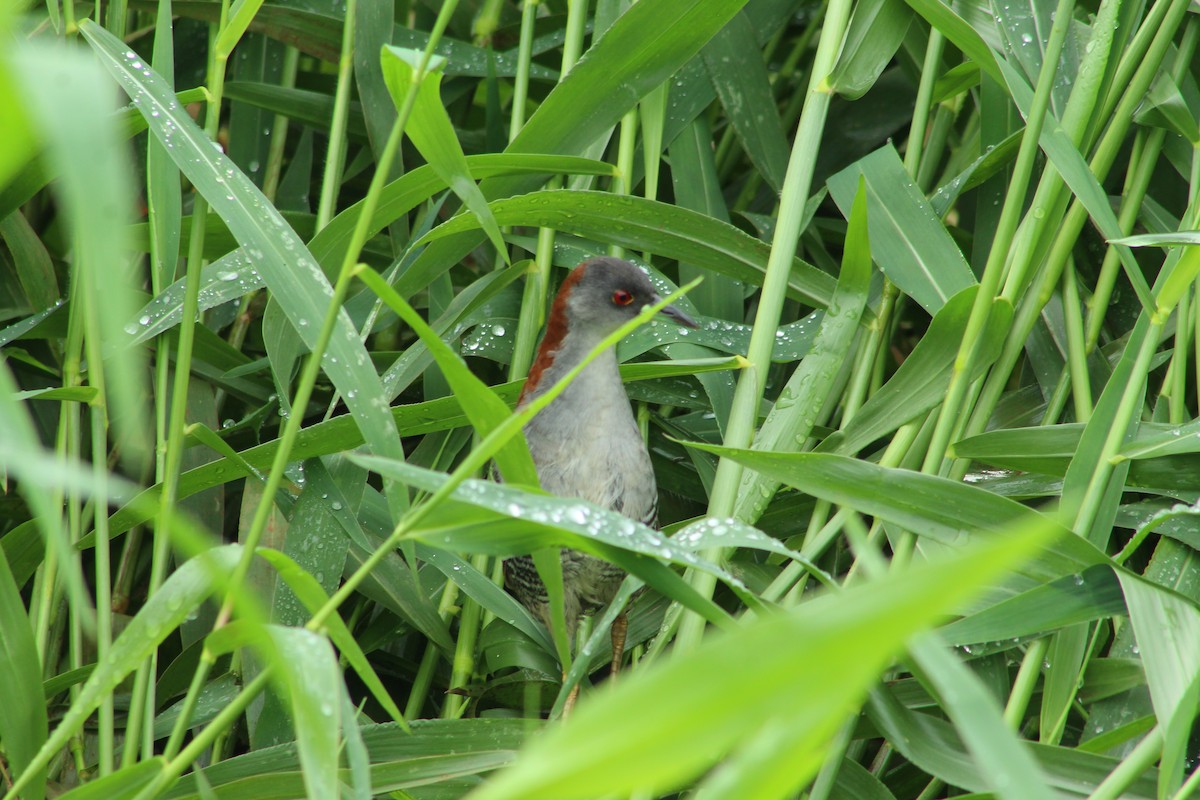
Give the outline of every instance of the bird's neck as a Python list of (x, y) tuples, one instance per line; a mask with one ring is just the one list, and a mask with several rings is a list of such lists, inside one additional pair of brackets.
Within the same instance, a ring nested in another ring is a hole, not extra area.
[[(558, 335), (555, 327), (548, 325), (547, 333), (539, 349), (518, 404), (522, 406), (547, 391), (576, 366), (602, 341), (603, 336), (584, 330), (571, 330), (564, 325)], [(615, 389), (623, 392), (614, 349), (609, 347), (602, 352), (582, 371), (565, 391), (564, 395), (607, 393)]]

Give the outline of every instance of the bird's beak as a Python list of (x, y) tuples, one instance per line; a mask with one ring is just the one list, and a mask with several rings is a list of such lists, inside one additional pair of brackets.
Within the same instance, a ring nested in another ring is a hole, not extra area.
[(699, 329), (699, 324), (689, 316), (673, 305), (668, 305), (662, 309), (659, 313), (670, 318), (679, 324), (692, 329)]

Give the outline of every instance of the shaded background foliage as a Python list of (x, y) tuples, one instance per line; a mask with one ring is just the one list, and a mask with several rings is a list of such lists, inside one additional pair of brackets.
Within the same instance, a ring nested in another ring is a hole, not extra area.
[[(1197, 374), (1199, 348), (1197, 9), (1185, 0), (1003, 3), (984, 0), (553, 0), (516, 2), (119, 0), (99, 5), (0, 7), (0, 353), (0, 457), (5, 479), (0, 535), (0, 761), (6, 797), (440, 797), (1187, 798), (1200, 782), (1193, 731), (1200, 689)], [(658, 322), (627, 330), (617, 352), (662, 488), (662, 534), (585, 505), (538, 494), (512, 406), (564, 270), (600, 252), (633, 259), (704, 324), (695, 332)], [(625, 677), (604, 680), (612, 607), (590, 620), (573, 650), (498, 588), (503, 556), (581, 548), (626, 567), (632, 650)], [(559, 721), (567, 692), (588, 683), (575, 716)], [(507, 483), (480, 481), (493, 459)]]

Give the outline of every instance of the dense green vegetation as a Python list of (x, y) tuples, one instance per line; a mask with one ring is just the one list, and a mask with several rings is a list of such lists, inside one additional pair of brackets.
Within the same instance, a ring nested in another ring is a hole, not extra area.
[[(0, 796), (7, 798), (714, 798), (1190, 798), (1200, 782), (1193, 725), (1200, 700), (1200, 425), (1194, 418), (1200, 380), (1200, 176), (1195, 5), (1186, 0), (827, 0), (344, 0), (117, 0), (0, 8), (0, 468)], [(549, 299), (567, 269), (598, 252), (631, 258), (703, 326), (694, 332), (643, 316), (619, 335), (627, 386), (657, 465), (664, 533), (536, 490), (513, 404), (535, 349)], [(608, 682), (608, 629), (619, 608), (597, 612), (571, 647), (560, 624), (550, 633), (498, 587), (503, 556), (581, 548), (626, 567), (631, 646), (624, 674)], [(580, 704), (563, 722), (563, 699), (582, 682)], [(483, 481), (494, 461), (506, 483)]]

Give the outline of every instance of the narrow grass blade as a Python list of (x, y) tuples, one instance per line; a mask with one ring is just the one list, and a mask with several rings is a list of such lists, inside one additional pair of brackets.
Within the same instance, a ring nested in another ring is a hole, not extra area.
[[(338, 615), (329, 615), (324, 626), (330, 638), (392, 720), (403, 727), (407, 727), (407, 723), (369, 663), (350, 630)], [(298, 565), (285, 554), (269, 548), (263, 548), (258, 554), (274, 567), (276, 571), (311, 613), (321, 608), (330, 598), (314, 577)]]
[(981, 773), (996, 796), (1002, 800), (1054, 800), (1058, 795), (1052, 791), (1027, 745), (1006, 725), (999, 703), (975, 674), (945, 648), (944, 644), (936, 634), (917, 637), (909, 651), (939, 695), (942, 707), (967, 745)]
[[(491, 389), (472, 373), (460, 356), (454, 352), (403, 298), (393, 290), (379, 274), (369, 268), (363, 267), (358, 270), (358, 277), (414, 330), (431, 353), (453, 390), (455, 396), (481, 437), (485, 437), (510, 415), (509, 407)], [(536, 470), (522, 435), (512, 438), (496, 455), (495, 459), (506, 481), (532, 486), (539, 486)]]
[[(135, 197), (130, 177), (132, 171), (115, 120), (116, 96), (103, 74), (85, 54), (57, 48), (21, 46), (14, 51), (14, 62), (26, 102), (47, 141), (46, 157), (60, 177), (56, 185), (71, 230), (74, 278), (95, 289), (104, 288), (103, 303), (93, 294), (82, 293), (85, 308), (74, 313), (94, 315), (105, 355), (105, 386), (112, 424), (126, 442), (121, 453), (133, 469), (149, 457), (151, 445), (143, 404), (146, 388), (144, 359), (141, 350), (130, 346), (128, 325), (137, 306), (134, 291), (136, 277), (127, 233)], [(106, 202), (96, 202), (95, 190), (105, 186)]]

